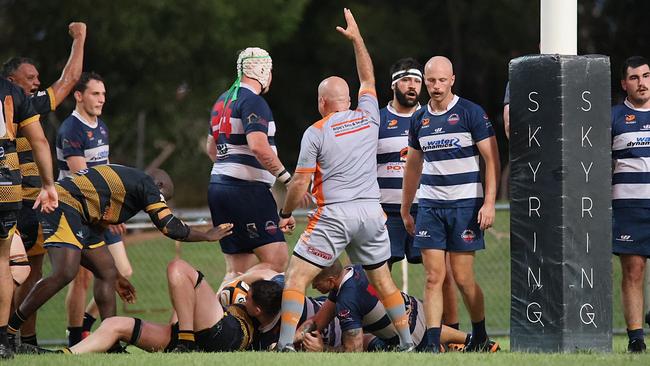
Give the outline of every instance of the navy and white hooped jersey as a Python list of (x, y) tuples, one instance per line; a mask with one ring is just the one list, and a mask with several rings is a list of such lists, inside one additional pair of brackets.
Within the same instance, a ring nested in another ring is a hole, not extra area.
[(97, 124), (92, 124), (85, 120), (77, 111), (73, 111), (71, 115), (64, 121), (58, 131), (56, 141), (56, 152), (59, 171), (59, 180), (69, 176), (74, 172), (70, 172), (66, 158), (73, 156), (80, 156), (84, 157), (88, 168), (109, 163), (109, 138), (108, 127), (101, 119), (97, 118)]
[[(411, 118), (412, 114), (400, 114), (389, 103), (386, 107), (380, 110), (380, 119), (379, 138), (377, 152), (377, 170), (378, 182), (381, 194), (381, 203), (385, 212), (398, 213), (400, 209), (404, 168), (408, 150), (408, 138)], [(417, 210), (417, 204), (414, 204), (412, 209)], [(413, 202), (417, 203), (417, 199)]]
[(650, 208), (650, 109), (638, 109), (626, 100), (623, 104), (617, 105), (612, 108), (612, 158), (614, 162), (614, 170), (612, 178), (613, 190), (612, 208), (629, 207), (641, 207)]
[(268, 137), (268, 141), (273, 151), (277, 154), (274, 137), (276, 128), (270, 108), (265, 100), (254, 92), (252, 88), (243, 82), (238, 92), (238, 98), (229, 105), (223, 106), (227, 93), (222, 94), (214, 105), (211, 114), (210, 133), (213, 137), (217, 148), (217, 156), (211, 172), (211, 183), (230, 183), (234, 181), (228, 177), (251, 182), (259, 182), (269, 185), (273, 185), (276, 177), (263, 167), (249, 148), (246, 137), (249, 133), (258, 131), (265, 133)]
[[(393, 342), (398, 340), (399, 336), (384, 307), (378, 298), (376, 291), (369, 281), (361, 265), (354, 265), (346, 268), (347, 271), (338, 289), (332, 290), (327, 298), (336, 304), (336, 316), (340, 323), (341, 331), (344, 332), (348, 330), (362, 328), (365, 333), (370, 333), (386, 341)], [(425, 329), (423, 314), (419, 316), (422, 303), (408, 294), (402, 293), (409, 320), (409, 327), (414, 341), (417, 345), (422, 339)]]
[(494, 132), (492, 125), (482, 108), (469, 100), (455, 96), (443, 113), (433, 112), (428, 104), (413, 115), (409, 135), (409, 146), (424, 153), (424, 161), (418, 196), (420, 207), (446, 208), (473, 207), (482, 205), (484, 195), (480, 175), (478, 142), (493, 136)]

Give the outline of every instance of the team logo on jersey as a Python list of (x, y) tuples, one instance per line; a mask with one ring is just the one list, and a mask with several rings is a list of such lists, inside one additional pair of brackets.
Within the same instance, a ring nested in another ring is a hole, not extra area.
[(253, 239), (258, 238), (260, 237), (255, 223), (247, 223), (246, 226), (246, 228), (249, 238)]
[(100, 127), (100, 132), (102, 135), (106, 135), (106, 131), (101, 125)]
[(461, 233), (461, 238), (467, 243), (469, 243), (475, 240), (476, 236), (474, 232), (468, 228)]
[(647, 125), (642, 126), (641, 130), (650, 130), (650, 124), (645, 124)]
[(406, 162), (405, 161), (407, 160), (408, 148), (409, 147), (405, 147), (400, 150), (400, 161)]
[(423, 118), (421, 124), (423, 128), (424, 128), (428, 127), (430, 122), (429, 118)]
[(394, 129), (398, 127), (398, 121), (395, 119), (393, 119), (388, 122), (387, 129)]
[(272, 221), (267, 221), (265, 225), (265, 231), (271, 235), (275, 235), (277, 231), (278, 228), (276, 224)]
[(430, 238), (431, 237), (428, 232), (429, 231), (423, 230), (422, 230), (415, 234), (416, 237), (426, 238)]
[(89, 140), (94, 140), (93, 133), (92, 131), (86, 131), (87, 136)]
[(442, 127), (437, 127), (439, 128), (435, 128), (433, 134), (439, 134), (445, 132)]
[(625, 122), (626, 124), (630, 124), (635, 123), (636, 119), (636, 115), (632, 114), (627, 114), (629, 115), (625, 115)]
[(447, 121), (450, 125), (454, 125), (458, 123), (460, 120), (460, 118), (458, 114), (454, 113), (448, 117)]
[(340, 311), (339, 311), (337, 315), (338, 318), (341, 319), (345, 319), (349, 317), (350, 317), (351, 311), (348, 309), (344, 309)]

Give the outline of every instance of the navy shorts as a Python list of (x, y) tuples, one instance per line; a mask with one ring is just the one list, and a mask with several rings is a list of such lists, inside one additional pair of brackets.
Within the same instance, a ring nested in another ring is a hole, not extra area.
[(631, 207), (627, 208), (613, 208), (613, 234), (612, 236), (613, 244), (612, 250), (615, 255), (624, 254), (629, 254), (650, 257), (650, 208), (644, 208)]
[(106, 245), (111, 245), (122, 241), (122, 239), (121, 235), (112, 233), (109, 228), (107, 228), (104, 234), (104, 240)]
[[(398, 213), (387, 213), (387, 219), (386, 224), (388, 231), (391, 248), (391, 255), (390, 262), (393, 263), (400, 261), (405, 257), (409, 263), (423, 263), (419, 249), (413, 246), (413, 237), (407, 232), (400, 214)], [(415, 219), (416, 214), (412, 213)]]
[(417, 216), (415, 234), (414, 247), (422, 249), (438, 249), (453, 252), (469, 252), (484, 249), (484, 235), (477, 221), (477, 217), (480, 207), (446, 208), (432, 208), (419, 206)]
[(279, 220), (277, 206), (269, 188), (262, 184), (239, 185), (233, 184), (210, 183), (208, 190), (208, 199), (212, 220), (214, 226), (224, 223), (234, 223), (232, 234), (220, 240), (222, 252), (226, 254), (253, 253), (253, 249), (272, 243), (285, 241), (284, 235), (278, 226)]

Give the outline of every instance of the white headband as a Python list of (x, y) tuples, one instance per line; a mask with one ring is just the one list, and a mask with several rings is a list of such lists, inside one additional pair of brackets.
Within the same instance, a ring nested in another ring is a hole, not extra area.
[(407, 70), (401, 70), (396, 72), (392, 74), (391, 79), (392, 77), (391, 87), (401, 79), (405, 77), (414, 77), (422, 81), (422, 72), (418, 69), (409, 69)]

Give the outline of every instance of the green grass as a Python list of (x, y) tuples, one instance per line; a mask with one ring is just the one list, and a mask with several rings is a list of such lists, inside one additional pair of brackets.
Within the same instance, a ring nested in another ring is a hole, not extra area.
[[(118, 313), (158, 322), (167, 322), (171, 311), (166, 282), (166, 265), (177, 254), (174, 242), (160, 235), (160, 238), (138, 242), (127, 242), (127, 250), (134, 272), (132, 280), (137, 289), (138, 299), (137, 304), (125, 306), (118, 300)], [(477, 277), (485, 295), (488, 331), (494, 333), (507, 334), (509, 328), (510, 294), (509, 211), (498, 211), (495, 226), (486, 233), (486, 250), (478, 252), (475, 266)], [(188, 261), (203, 272), (210, 283), (215, 287), (223, 277), (225, 265), (219, 245), (215, 243), (185, 243), (180, 246), (182, 258)], [(65, 338), (66, 317), (64, 307), (65, 289), (44, 306), (38, 314), (38, 332), (39, 340), (60, 340)], [(620, 289), (620, 266), (618, 260), (613, 259), (614, 275), (613, 304), (614, 328), (625, 328), (621, 310)], [(424, 280), (422, 265), (409, 265), (409, 292), (417, 297), (421, 297)], [(469, 330), (469, 321), (461, 301), (459, 308), (462, 329)], [(294, 235), (286, 237), (291, 247), (295, 244), (305, 223), (301, 222)], [(393, 274), (398, 286), (401, 286), (401, 265), (397, 264), (393, 269)]]
[(281, 366), (294, 365), (327, 366), (353, 366), (404, 365), (432, 365), (440, 366), (465, 364), (468, 365), (509, 366), (532, 365), (540, 366), (549, 365), (593, 366), (644, 365), (650, 364), (650, 354), (634, 355), (621, 353), (627, 343), (624, 336), (615, 337), (613, 353), (579, 353), (545, 354), (512, 353), (507, 351), (509, 347), (507, 338), (499, 338), (505, 350), (496, 354), (471, 354), (451, 353), (438, 355), (383, 353), (345, 354), (308, 353), (282, 354), (251, 352), (210, 354), (204, 353), (182, 354), (147, 354), (131, 347), (128, 349), (134, 353), (127, 355), (94, 354), (77, 356), (55, 355), (36, 356), (18, 355), (11, 365), (67, 365), (71, 364), (100, 366), (137, 365), (142, 366), (153, 365), (157, 366), (164, 365), (192, 364), (247, 365)]

